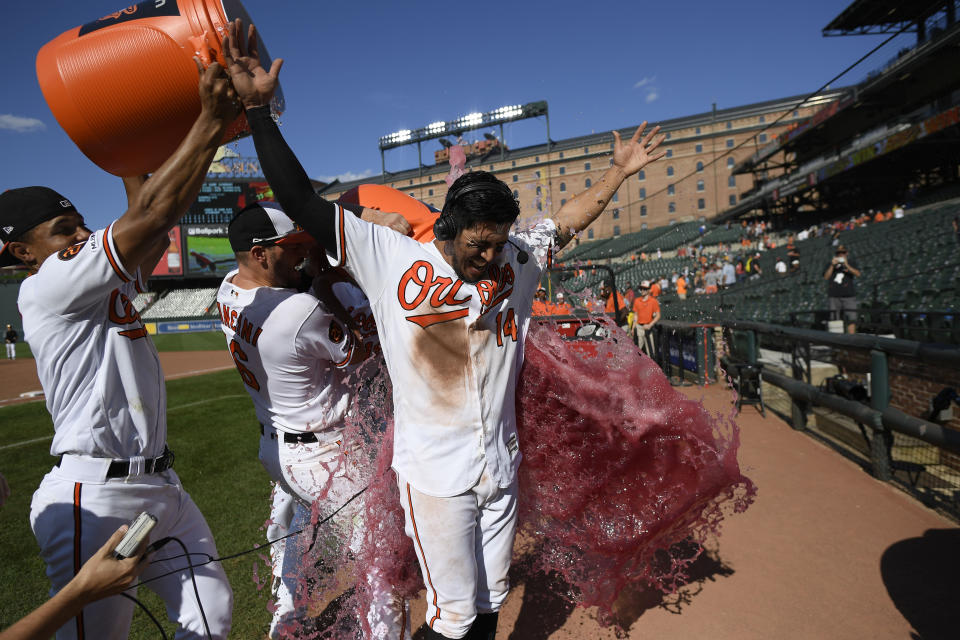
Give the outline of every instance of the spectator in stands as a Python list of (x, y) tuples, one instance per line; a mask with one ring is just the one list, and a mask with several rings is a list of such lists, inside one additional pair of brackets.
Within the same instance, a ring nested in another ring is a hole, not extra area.
[(735, 268), (737, 282), (742, 282), (746, 280), (747, 276), (744, 265), (743, 259), (738, 259)]
[(885, 220), (885, 216), (883, 212), (878, 210), (875, 215), (873, 219), (875, 223), (883, 222)]
[(725, 256), (722, 268), (722, 278), (721, 282), (722, 288), (728, 288), (737, 282), (736, 271), (729, 256)]
[(601, 296), (605, 303), (604, 311), (608, 314), (615, 314), (615, 320), (619, 326), (626, 326), (628, 309), (622, 295), (619, 291), (611, 290), (607, 284), (604, 284), (601, 289)]
[(676, 291), (679, 299), (684, 300), (687, 298), (687, 280), (683, 275), (679, 275), (675, 283)]
[(955, 239), (958, 245), (960, 245), (960, 215), (955, 215), (952, 221), (952, 226), (954, 231)]
[(655, 298), (659, 297), (662, 291), (662, 289), (658, 281), (653, 281), (651, 285), (650, 295)]
[(745, 268), (748, 275), (749, 279), (754, 280), (759, 278), (762, 274), (762, 270), (759, 264), (759, 260), (762, 255), (758, 252), (748, 259)]
[(628, 282), (626, 285), (626, 289), (624, 293), (624, 299), (625, 297), (627, 307), (630, 308), (632, 307), (632, 303), (636, 296), (634, 289), (631, 283)]
[(854, 280), (862, 274), (850, 260), (845, 246), (839, 245), (836, 249), (835, 255), (827, 269), (823, 278), (828, 281), (828, 304), (832, 320), (841, 319), (841, 314), (847, 325), (847, 333), (856, 333), (856, 318), (857, 304)]
[(895, 219), (899, 219), (904, 217), (905, 212), (903, 206), (898, 204), (895, 207), (893, 211)]
[(651, 282), (645, 280), (641, 282), (639, 296), (634, 300), (633, 309), (634, 314), (633, 335), (634, 342), (649, 356), (653, 356), (653, 342), (651, 329), (660, 318), (660, 307), (657, 299), (650, 295)]
[(789, 268), (790, 272), (798, 271), (800, 267), (800, 254), (798, 250), (794, 249), (789, 251), (787, 256), (789, 263)]
[(547, 290), (541, 287), (537, 291), (532, 306), (532, 315), (542, 316), (545, 315), (549, 315), (549, 311), (547, 301)]
[(785, 274), (787, 271), (787, 265), (781, 256), (777, 261), (775, 265), (775, 271), (779, 274)]
[(669, 290), (669, 280), (665, 274), (660, 277), (659, 282), (661, 293), (665, 292)]
[(718, 291), (722, 275), (718, 265), (714, 263), (710, 265), (704, 277), (705, 287), (704, 292), (707, 294), (712, 294)]
[(660, 248), (658, 246), (657, 251), (657, 259), (662, 259), (662, 252)]
[(572, 314), (572, 307), (565, 300), (564, 292), (558, 292), (556, 295), (556, 302), (553, 304), (548, 304), (549, 313), (553, 315), (568, 315)]

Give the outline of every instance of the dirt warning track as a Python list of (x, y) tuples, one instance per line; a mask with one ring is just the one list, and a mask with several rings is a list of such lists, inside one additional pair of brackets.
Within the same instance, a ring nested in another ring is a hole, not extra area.
[[(22, 402), (42, 400), (42, 396), (30, 397), (22, 397), (22, 394), (28, 394), (43, 390), (37, 375), (35, 361), (31, 358), (23, 358), (15, 360), (0, 360), (0, 407)], [(163, 352), (159, 354), (165, 376), (168, 380), (218, 371), (234, 367), (228, 351), (224, 350), (169, 352)]]

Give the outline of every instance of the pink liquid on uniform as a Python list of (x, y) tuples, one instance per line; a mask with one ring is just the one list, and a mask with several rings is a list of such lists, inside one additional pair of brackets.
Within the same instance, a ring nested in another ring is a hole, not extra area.
[[(619, 594), (627, 584), (651, 583), (668, 592), (683, 582), (685, 568), (696, 556), (664, 563), (662, 553), (654, 569), (655, 554), (679, 542), (703, 543), (717, 534), (725, 513), (744, 511), (756, 491), (750, 481), (741, 474), (737, 463), (738, 431), (734, 422), (709, 414), (700, 404), (675, 391), (657, 365), (639, 352), (619, 329), (608, 339), (592, 343), (586, 353), (560, 338), (551, 328), (533, 322), (525, 346), (525, 361), (517, 391), (517, 414), (523, 460), (520, 469), (520, 525), (518, 537), (537, 543), (534, 570), (560, 573), (571, 588), (564, 594), (579, 606), (599, 606), (602, 622)], [(330, 577), (316, 570), (317, 562), (328, 567), (348, 567), (355, 580), (355, 590), (326, 632), (305, 631), (293, 637), (348, 637), (345, 626), (353, 628), (349, 635), (370, 637), (365, 615), (376, 588), (391, 585), (398, 596), (415, 599), (423, 587), (411, 541), (403, 531), (404, 519), (395, 477), (390, 470), (392, 432), (390, 388), (382, 372), (356, 405), (344, 435), (346, 442), (362, 443), (362, 464), (354, 471), (370, 478), (363, 505), (362, 545), (351, 555), (345, 542), (333, 551), (321, 544), (304, 554), (302, 574), (314, 593), (334, 587)], [(413, 620), (413, 630), (424, 621)]]

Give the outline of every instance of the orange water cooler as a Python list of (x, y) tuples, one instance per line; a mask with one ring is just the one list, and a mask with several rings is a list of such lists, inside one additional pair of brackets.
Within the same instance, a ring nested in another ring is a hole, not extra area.
[[(197, 70), (192, 56), (198, 56), (206, 63), (216, 60), (223, 64), (221, 41), (228, 23), (238, 17), (247, 25), (251, 20), (239, 0), (147, 0), (67, 31), (42, 47), (37, 56), (37, 75), (42, 92), (56, 120), (85, 155), (103, 169), (117, 176), (141, 175), (156, 170), (183, 140), (200, 111)], [(223, 143), (250, 133), (245, 117), (242, 113), (226, 132)], [(283, 111), (283, 99), (278, 87), (272, 107), (276, 115)], [(270, 67), (270, 57), (261, 41), (260, 52), (265, 69)]]

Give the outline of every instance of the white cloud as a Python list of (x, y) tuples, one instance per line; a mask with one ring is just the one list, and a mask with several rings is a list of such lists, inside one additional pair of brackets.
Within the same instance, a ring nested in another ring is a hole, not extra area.
[(346, 182), (363, 179), (371, 176), (375, 173), (370, 169), (366, 169), (359, 173), (350, 171), (340, 174), (332, 176), (316, 176), (317, 180), (329, 183), (338, 180), (341, 182)]
[(648, 91), (645, 100), (647, 103), (651, 103), (655, 101), (659, 98), (659, 92), (655, 87), (651, 87)]
[(640, 80), (634, 84), (634, 89), (638, 89), (643, 87), (652, 83), (656, 80), (656, 76), (649, 77), (645, 77)]
[(20, 133), (25, 133), (44, 130), (46, 128), (44, 123), (39, 119), (23, 117), (10, 114), (0, 114), (0, 129), (11, 130)]

